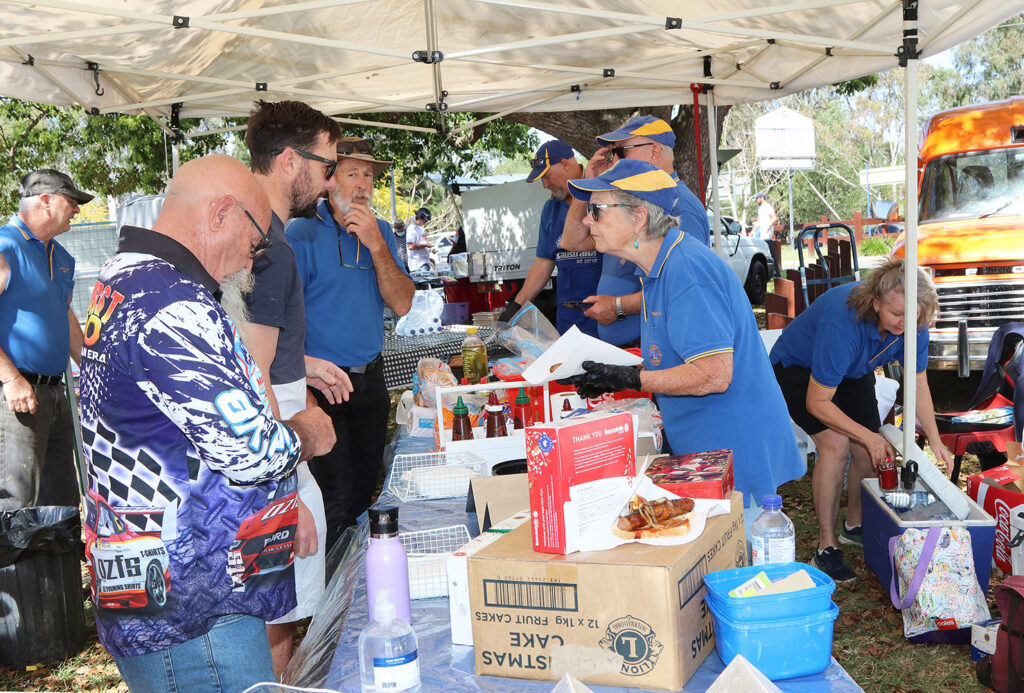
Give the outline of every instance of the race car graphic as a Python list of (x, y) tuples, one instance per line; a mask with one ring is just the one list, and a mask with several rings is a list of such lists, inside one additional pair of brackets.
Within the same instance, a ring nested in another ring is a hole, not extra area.
[[(159, 609), (165, 605), (170, 587), (169, 555), (159, 532), (138, 532), (131, 529), (122, 518), (94, 491), (88, 493), (85, 533), (87, 562), (90, 574), (92, 600), (101, 608), (122, 609)], [(125, 514), (177, 513), (175, 507), (164, 509), (118, 508)]]
[(296, 530), (298, 497), (295, 476), (291, 475), (279, 484), (271, 499), (269, 505), (246, 518), (241, 524), (229, 549), (227, 571), (232, 580), (233, 589), (238, 590), (244, 589), (244, 582), (255, 575), (262, 575), (286, 569), (292, 565), (294, 559), (293, 546)]

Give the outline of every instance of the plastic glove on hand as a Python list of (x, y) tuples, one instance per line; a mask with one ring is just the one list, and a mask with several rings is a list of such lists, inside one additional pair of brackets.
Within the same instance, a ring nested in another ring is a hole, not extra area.
[(509, 300), (506, 305), (506, 306), (498, 318), (498, 321), (508, 323), (522, 307), (521, 305), (513, 300)]
[(640, 371), (638, 367), (613, 365), (589, 361), (585, 361), (581, 364), (586, 373), (559, 380), (559, 384), (574, 385), (580, 397), (591, 398), (598, 397), (609, 392), (615, 392), (632, 389), (641, 390)]

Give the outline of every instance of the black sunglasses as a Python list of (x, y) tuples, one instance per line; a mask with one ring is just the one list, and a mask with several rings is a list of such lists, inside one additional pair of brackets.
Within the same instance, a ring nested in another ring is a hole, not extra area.
[[(325, 174), (325, 178), (328, 180), (334, 176), (338, 166), (338, 161), (325, 158), (296, 147), (289, 147), (301, 157), (310, 160), (321, 162), (326, 165)], [(271, 156), (276, 156), (284, 151), (284, 149), (278, 149), (271, 152)]]
[(260, 235), (261, 239), (258, 243), (253, 246), (251, 252), (251, 259), (254, 260), (263, 255), (272, 247), (272, 242), (245, 206), (240, 202), (236, 201), (235, 204), (242, 209), (247, 218)]
[(373, 148), (371, 143), (364, 140), (358, 141), (346, 141), (338, 142), (337, 147), (337, 153), (340, 155), (350, 155), (354, 152), (368, 155), (372, 155)]
[(652, 146), (655, 142), (647, 142), (631, 145), (615, 146), (611, 148), (611, 153), (616, 157), (620, 159), (625, 159), (625, 150), (645, 146)]
[(620, 207), (634, 208), (634, 205), (622, 204), (621, 203), (611, 204), (585, 203), (585, 209), (588, 214), (592, 215), (595, 221), (598, 221), (600, 218), (599, 214), (601, 209)]

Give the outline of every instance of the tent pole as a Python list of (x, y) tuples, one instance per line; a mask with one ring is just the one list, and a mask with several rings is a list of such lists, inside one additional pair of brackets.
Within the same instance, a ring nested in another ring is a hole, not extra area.
[(390, 207), (392, 226), (397, 220), (396, 185), (395, 184), (394, 171), (393, 167), (389, 167), (389, 177), (390, 199)]
[(903, 451), (908, 452), (914, 449), (916, 421), (917, 371), (917, 306), (918, 302), (917, 281), (918, 261), (917, 238), (918, 203), (917, 146), (918, 63), (917, 56), (917, 0), (903, 0), (904, 26), (904, 40), (901, 49), (905, 64), (905, 149), (906, 203), (905, 226), (906, 239), (904, 259), (905, 311), (903, 433)]
[[(717, 146), (718, 138), (717, 134), (716, 111), (713, 87), (706, 90), (706, 107), (708, 123), (707, 131), (708, 137), (708, 149), (713, 209), (713, 234), (715, 252), (721, 256), (722, 247), (721, 232), (721, 216), (719, 195)], [(699, 112), (695, 114), (695, 118), (699, 118)]]
[(792, 169), (787, 169), (788, 191), (789, 215), (789, 237), (791, 241), (794, 239), (794, 216), (793, 197), (792, 174)]

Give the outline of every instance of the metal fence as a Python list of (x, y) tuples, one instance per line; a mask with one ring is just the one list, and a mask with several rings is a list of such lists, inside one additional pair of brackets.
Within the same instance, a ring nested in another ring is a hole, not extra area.
[(75, 285), (72, 303), (72, 308), (80, 321), (84, 321), (88, 310), (88, 306), (93, 287), (97, 279), (100, 268), (116, 251), (117, 243), (117, 228), (114, 222), (72, 224), (70, 231), (60, 236), (58, 240), (75, 260)]

